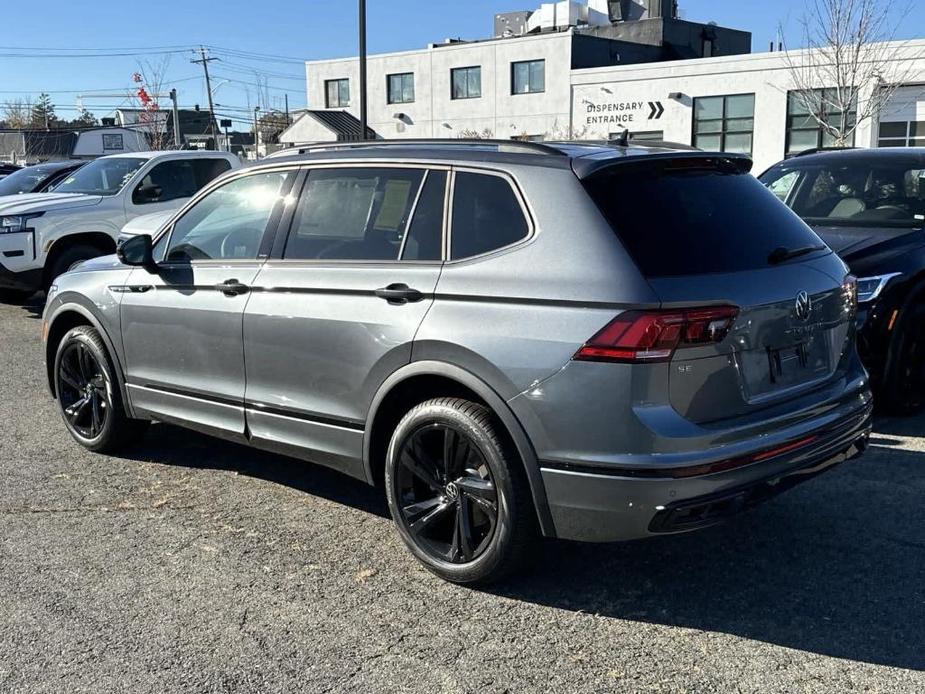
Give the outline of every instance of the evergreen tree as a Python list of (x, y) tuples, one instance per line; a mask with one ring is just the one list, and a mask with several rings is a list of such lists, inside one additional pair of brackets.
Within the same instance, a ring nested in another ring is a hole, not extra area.
[(33, 105), (31, 117), (31, 126), (35, 128), (43, 128), (47, 129), (52, 128), (57, 120), (55, 112), (55, 107), (49, 95), (43, 92), (39, 97), (37, 102)]

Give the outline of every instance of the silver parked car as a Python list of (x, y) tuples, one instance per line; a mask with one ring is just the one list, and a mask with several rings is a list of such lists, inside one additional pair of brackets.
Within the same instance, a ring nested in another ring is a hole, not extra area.
[(870, 434), (871, 395), (855, 346), (856, 287), (843, 264), (808, 227), (748, 173), (752, 162), (744, 156), (605, 145), (440, 141), (327, 146), (225, 175), (204, 189), (155, 235), (127, 239), (116, 255), (88, 261), (56, 280), (43, 319), (49, 382), (71, 436), (91, 451), (111, 451), (136, 439), (150, 420), (169, 422), (332, 467), (371, 484), (382, 484), (400, 536), (424, 566), (448, 580), (465, 583), (493, 581), (519, 565), (539, 535), (586, 541), (627, 540), (706, 527), (864, 451)]

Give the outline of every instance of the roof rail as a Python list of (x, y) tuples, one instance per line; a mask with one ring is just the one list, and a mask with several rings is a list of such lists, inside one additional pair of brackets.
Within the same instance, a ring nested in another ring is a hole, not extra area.
[(311, 152), (390, 147), (413, 147), (430, 146), (442, 148), (451, 147), (496, 147), (498, 152), (515, 152), (559, 156), (568, 156), (560, 149), (543, 143), (514, 140), (486, 139), (414, 139), (410, 138), (393, 140), (372, 140), (366, 141), (301, 144), (273, 153), (277, 156), (285, 156), (285, 153), (301, 154)]
[(838, 151), (854, 150), (859, 148), (851, 146), (853, 147), (821, 147), (805, 150), (792, 155), (792, 158), (795, 158), (820, 153)]

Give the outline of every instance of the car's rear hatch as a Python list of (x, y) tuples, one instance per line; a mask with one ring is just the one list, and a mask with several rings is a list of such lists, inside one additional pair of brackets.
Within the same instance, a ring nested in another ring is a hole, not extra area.
[(620, 164), (594, 173), (586, 179), (586, 186), (662, 302), (662, 313), (672, 321), (691, 309), (733, 307), (737, 313), (730, 329), (718, 333), (715, 340), (682, 340), (669, 358), (665, 396), (675, 410), (694, 423), (703, 424), (746, 414), (761, 408), (801, 399), (809, 391), (837, 377), (853, 347), (853, 297), (845, 266), (798, 217), (748, 173), (748, 159), (720, 156), (687, 154), (675, 160), (665, 157)]

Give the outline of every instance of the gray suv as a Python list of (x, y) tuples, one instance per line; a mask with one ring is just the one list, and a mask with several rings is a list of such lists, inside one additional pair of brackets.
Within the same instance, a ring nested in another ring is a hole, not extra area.
[(115, 256), (90, 260), (56, 280), (43, 318), (49, 383), (71, 436), (91, 451), (108, 452), (136, 440), (150, 421), (169, 422), (333, 468), (383, 488), (399, 534), (412, 553), (431, 571), (453, 582), (495, 581), (527, 558), (540, 535), (600, 543), (704, 528), (864, 451), (870, 433), (871, 394), (855, 348), (856, 287), (843, 264), (806, 225), (749, 174), (750, 159), (736, 155), (590, 144), (434, 141), (321, 146), (223, 176), (207, 187), (152, 236), (133, 237)]

